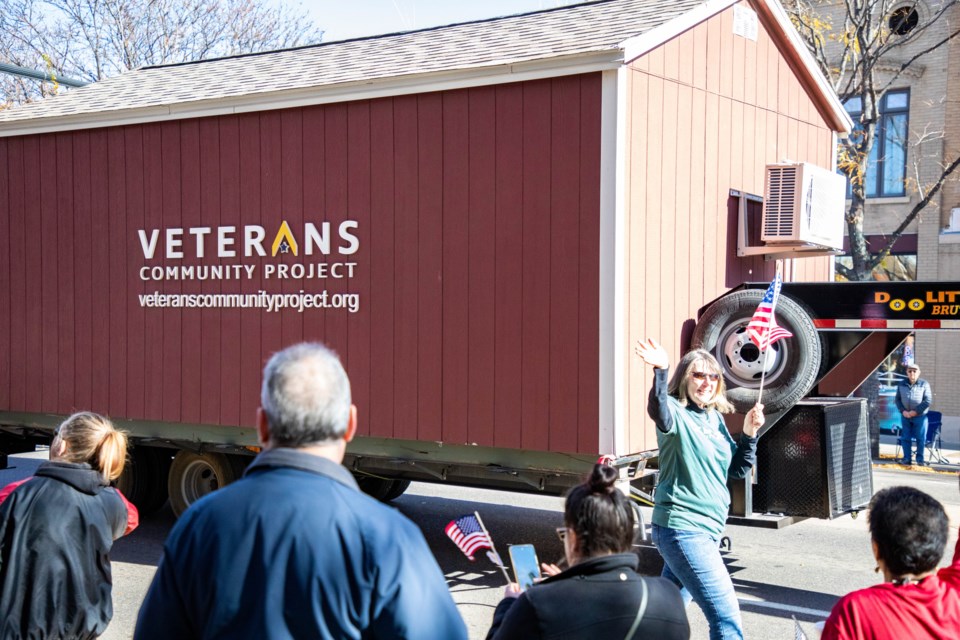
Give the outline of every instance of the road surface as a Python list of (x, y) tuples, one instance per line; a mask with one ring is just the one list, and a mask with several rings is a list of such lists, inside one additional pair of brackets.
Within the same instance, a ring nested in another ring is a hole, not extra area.
[[(725, 555), (740, 601), (748, 638), (793, 638), (794, 616), (806, 631), (812, 632), (816, 621), (824, 619), (839, 595), (877, 583), (865, 514), (856, 519), (846, 516), (833, 521), (807, 520), (778, 531), (735, 526), (727, 528), (733, 546)], [(505, 582), (502, 573), (483, 556), (471, 564), (442, 532), (445, 525), (458, 516), (478, 510), (504, 558), (509, 544), (534, 543), (541, 560), (554, 561), (562, 557), (562, 548), (554, 529), (562, 524), (562, 502), (560, 498), (420, 483), (416, 483), (393, 504), (421, 527), (445, 575), (454, 598), (468, 626), (471, 638), (484, 638)], [(131, 637), (139, 607), (155, 570), (165, 536), (175, 520), (168, 506), (158, 513), (143, 517), (139, 530), (117, 542), (111, 555), (114, 578), (114, 619), (103, 639), (114, 640)], [(960, 496), (956, 474), (878, 468), (874, 472), (875, 489), (898, 484), (915, 486), (943, 502), (951, 519), (951, 535), (944, 564), (951, 559), (960, 520)], [(28, 475), (46, 456), (45, 451), (10, 457), (15, 468), (0, 471), (0, 485)], [(707, 625), (695, 603), (688, 610), (694, 638), (707, 638)]]

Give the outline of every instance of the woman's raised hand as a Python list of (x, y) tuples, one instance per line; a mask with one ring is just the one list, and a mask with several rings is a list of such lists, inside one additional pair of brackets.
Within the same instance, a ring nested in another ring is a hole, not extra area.
[(635, 354), (639, 356), (648, 364), (659, 369), (667, 369), (669, 366), (669, 357), (665, 349), (655, 340), (651, 338), (638, 340), (635, 349)]

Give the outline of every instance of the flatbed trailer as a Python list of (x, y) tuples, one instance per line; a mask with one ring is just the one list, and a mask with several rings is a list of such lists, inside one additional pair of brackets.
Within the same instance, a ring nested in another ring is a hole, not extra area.
[[(690, 343), (711, 350), (722, 364), (731, 399), (742, 412), (755, 402), (761, 369), (766, 362), (764, 398), (769, 418), (761, 431), (758, 473), (732, 485), (732, 522), (778, 527), (803, 517), (834, 517), (864, 508), (872, 494), (866, 408), (861, 400), (847, 398), (913, 331), (960, 330), (960, 282), (870, 283), (785, 283), (776, 313), (778, 322), (795, 335), (774, 345), (765, 359), (745, 335), (745, 327), (764, 292), (767, 283), (747, 283), (702, 307)], [(597, 457), (521, 449), (509, 450), (392, 438), (360, 437), (350, 446), (344, 464), (353, 471), (368, 492), (386, 501), (400, 495), (411, 480), (451, 483), (558, 495), (577, 482)], [(199, 497), (238, 477), (258, 446), (251, 428), (119, 419), (134, 441), (131, 464), (119, 485), (146, 509), (158, 507), (169, 496), (178, 514)], [(4, 455), (47, 443), (63, 415), (0, 412), (0, 444)], [(607, 455), (606, 460), (621, 467), (637, 498), (649, 497), (656, 479), (656, 449), (623, 455)], [(827, 441), (838, 420), (844, 433), (836, 447)], [(740, 430), (737, 415), (727, 421), (734, 433)]]

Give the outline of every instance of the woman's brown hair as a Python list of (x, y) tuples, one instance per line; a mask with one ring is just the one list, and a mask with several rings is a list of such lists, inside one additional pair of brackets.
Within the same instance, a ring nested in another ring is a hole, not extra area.
[(58, 428), (55, 440), (61, 439), (67, 447), (60, 458), (70, 463), (87, 463), (100, 471), (106, 483), (115, 480), (120, 476), (125, 465), (127, 452), (127, 438), (126, 433), (117, 429), (110, 420), (98, 414), (90, 412), (78, 412), (67, 418)]
[(668, 393), (677, 399), (685, 407), (689, 401), (687, 394), (687, 381), (695, 364), (701, 364), (710, 372), (716, 373), (719, 377), (715, 395), (706, 408), (712, 408), (721, 413), (732, 413), (734, 409), (733, 405), (728, 401), (725, 394), (726, 388), (722, 368), (716, 359), (710, 352), (703, 349), (692, 349), (682, 357), (668, 386)]

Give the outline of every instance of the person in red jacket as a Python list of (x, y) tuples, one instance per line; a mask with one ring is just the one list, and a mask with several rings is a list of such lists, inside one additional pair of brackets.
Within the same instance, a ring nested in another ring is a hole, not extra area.
[(948, 519), (941, 504), (925, 493), (911, 487), (900, 486), (884, 489), (875, 495), (870, 503), (869, 526), (877, 569), (884, 577), (884, 583), (847, 594), (835, 605), (825, 624), (820, 640), (940, 640), (946, 638), (960, 638), (960, 541), (956, 548), (951, 566), (936, 571), (946, 548), (948, 532)]
[(60, 425), (50, 447), (50, 460), (39, 467), (33, 477), (7, 486), (0, 494), (0, 640), (26, 638), (95, 638), (104, 632), (112, 617), (112, 582), (109, 555), (113, 542), (136, 526), (138, 519), (136, 508), (108, 484), (122, 473), (126, 457), (127, 437), (107, 419), (94, 413), (73, 414)]

